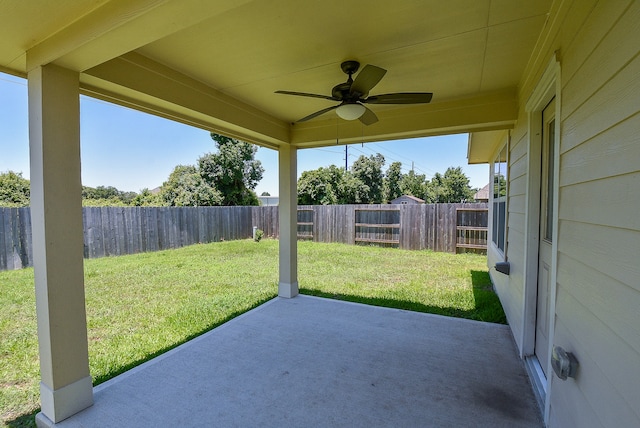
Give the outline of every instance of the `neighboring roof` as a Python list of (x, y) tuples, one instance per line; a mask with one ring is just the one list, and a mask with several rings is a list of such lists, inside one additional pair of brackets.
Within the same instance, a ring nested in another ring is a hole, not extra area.
[(489, 183), (481, 189), (476, 192), (474, 196), (475, 201), (476, 200), (489, 200), (490, 183)]
[(397, 201), (403, 199), (407, 199), (407, 198), (415, 201), (419, 203), (424, 203), (425, 201), (421, 199), (411, 195), (403, 195), (391, 201), (392, 202)]

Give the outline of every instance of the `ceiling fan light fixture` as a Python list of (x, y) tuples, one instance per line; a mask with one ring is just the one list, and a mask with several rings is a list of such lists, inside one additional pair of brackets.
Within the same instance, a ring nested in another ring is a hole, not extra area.
[(345, 120), (355, 120), (360, 118), (364, 114), (366, 109), (364, 105), (357, 103), (347, 103), (339, 106), (336, 110), (337, 115), (341, 118)]

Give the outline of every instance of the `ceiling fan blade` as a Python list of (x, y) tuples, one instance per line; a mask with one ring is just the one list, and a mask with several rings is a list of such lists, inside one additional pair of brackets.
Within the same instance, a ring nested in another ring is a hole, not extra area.
[(378, 122), (378, 118), (375, 114), (375, 113), (365, 106), (365, 110), (364, 114), (358, 119), (365, 125), (370, 125), (374, 123)]
[(392, 93), (390, 94), (375, 95), (367, 98), (362, 102), (374, 104), (410, 104), (429, 103), (433, 97), (433, 93)]
[(337, 109), (338, 105), (330, 107), (318, 111), (298, 120), (297, 122), (303, 122), (314, 118), (332, 110)]
[(328, 96), (316, 94), (307, 93), (290, 91), (285, 91), (277, 90), (279, 91), (275, 91), (275, 93), (282, 94), (299, 96), (317, 98), (325, 99), (335, 101), (340, 101), (336, 99), (336, 98)]
[(351, 86), (350, 93), (359, 93), (361, 98), (366, 97), (371, 89), (383, 78), (387, 71), (379, 67), (372, 65), (366, 65), (357, 75)]

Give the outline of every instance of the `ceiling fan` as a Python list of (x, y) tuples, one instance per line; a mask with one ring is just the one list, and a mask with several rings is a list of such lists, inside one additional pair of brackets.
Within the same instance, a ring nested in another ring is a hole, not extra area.
[(338, 116), (346, 120), (353, 120), (358, 119), (365, 125), (376, 123), (378, 119), (374, 112), (363, 104), (409, 104), (430, 103), (433, 94), (421, 92), (395, 93), (369, 96), (369, 91), (376, 86), (386, 73), (385, 69), (372, 65), (366, 65), (354, 79), (352, 75), (358, 71), (360, 64), (356, 61), (350, 60), (342, 63), (341, 68), (348, 76), (347, 81), (333, 87), (331, 96), (307, 93), (280, 90), (275, 92), (280, 94), (319, 98), (340, 102), (340, 104), (323, 109), (302, 118), (296, 122), (304, 122), (335, 109)]

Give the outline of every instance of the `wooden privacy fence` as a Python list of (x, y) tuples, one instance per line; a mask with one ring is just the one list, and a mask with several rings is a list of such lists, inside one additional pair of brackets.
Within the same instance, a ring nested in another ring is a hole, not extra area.
[(31, 225), (30, 208), (0, 208), (0, 270), (10, 270), (19, 269), (32, 265)]
[[(266, 236), (278, 236), (278, 207), (246, 207), (83, 207), (84, 239), (84, 257), (89, 258), (128, 254), (176, 248), (192, 244), (251, 238), (252, 234), (252, 226), (256, 225), (263, 230)], [(0, 270), (18, 269), (33, 265), (30, 208), (0, 208)]]
[(350, 205), (298, 206), (298, 238), (312, 239), (316, 242), (339, 242), (348, 244), (381, 245), (413, 250), (429, 249), (441, 252), (486, 251), (487, 237), (488, 203), (461, 203), (457, 204), (385, 205)]
[[(406, 249), (431, 249), (435, 251), (454, 252), (486, 248), (487, 204), (433, 204), (429, 205), (358, 205), (298, 206), (298, 238), (321, 242), (393, 246)], [(251, 238), (253, 225), (259, 228), (269, 237), (279, 237), (278, 207), (83, 207), (84, 237), (84, 257), (89, 258), (162, 250), (200, 243)], [(0, 208), (0, 270), (18, 269), (33, 265), (30, 208)]]
[(456, 252), (486, 252), (488, 235), (488, 206), (482, 207), (466, 207), (456, 208)]

